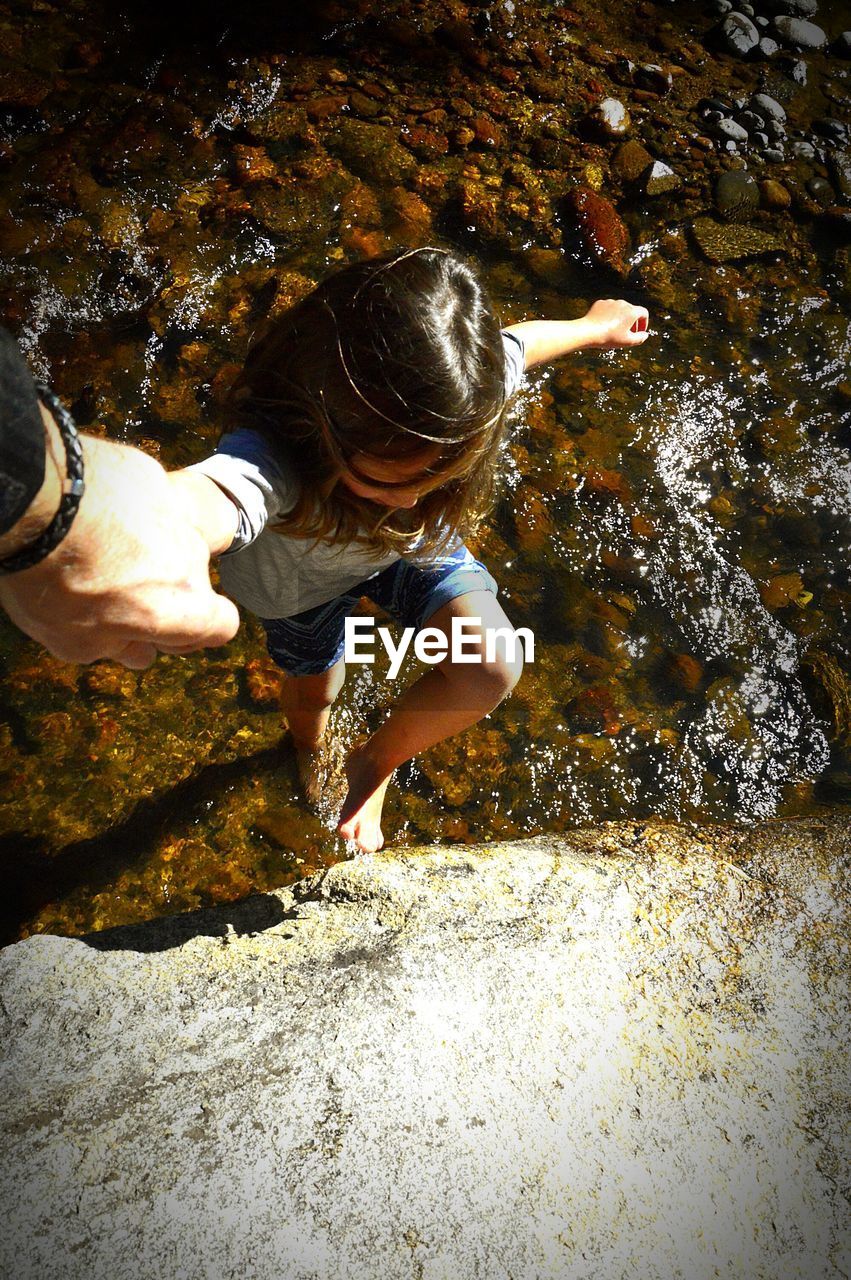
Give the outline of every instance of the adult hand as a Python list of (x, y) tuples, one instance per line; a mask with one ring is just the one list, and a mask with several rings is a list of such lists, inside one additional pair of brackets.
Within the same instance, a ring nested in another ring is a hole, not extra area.
[[(159, 652), (184, 653), (226, 643), (238, 630), (239, 618), (235, 604), (212, 590), (209, 577), (210, 543), (181, 507), (165, 470), (153, 459), (136, 449), (83, 435), (86, 490), (69, 534), (49, 556), (31, 568), (0, 578), (0, 603), (18, 627), (60, 659), (83, 664), (108, 657), (136, 670), (150, 666)], [(63, 446), (50, 416), (44, 411), (54, 459), (63, 459)], [(0, 540), (0, 555), (16, 550), (7, 536)], [(46, 524), (56, 509), (55, 497), (48, 495)], [(45, 490), (57, 490), (56, 470)]]
[(648, 339), (649, 312), (645, 308), (634, 305), (624, 300), (610, 299), (601, 299), (592, 304), (585, 317), (593, 336), (589, 344), (600, 348), (607, 349), (639, 345)]

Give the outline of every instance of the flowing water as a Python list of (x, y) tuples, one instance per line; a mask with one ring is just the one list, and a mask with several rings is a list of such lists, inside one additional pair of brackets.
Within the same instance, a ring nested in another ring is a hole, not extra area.
[[(615, 817), (747, 822), (844, 804), (851, 792), (849, 650), (849, 260), (844, 223), (803, 207), (773, 217), (785, 247), (770, 256), (712, 264), (697, 252), (688, 225), (710, 206), (717, 155), (679, 140), (697, 132), (688, 107), (725, 77), (736, 87), (746, 73), (694, 49), (709, 20), (685, 23), (664, 3), (599, 15), (544, 5), (520, 14), (500, 4), (487, 53), (465, 44), (464, 21), (489, 7), (404, 3), (381, 23), (367, 4), (325, 9), (304, 29), (240, 31), (224, 7), (208, 12), (203, 41), (187, 24), (169, 33), (148, 14), (85, 3), (50, 6), (0, 5), (5, 44), (2, 227), (3, 313), (38, 373), (51, 381), (85, 427), (143, 447), (174, 468), (208, 454), (223, 426), (223, 398), (256, 327), (337, 265), (397, 244), (447, 243), (480, 261), (503, 320), (579, 316), (596, 296), (623, 296), (650, 308), (653, 336), (640, 350), (579, 354), (532, 378), (516, 402), (500, 500), (475, 549), (493, 571), (513, 624), (533, 628), (537, 650), (514, 694), (477, 726), (399, 770), (384, 813), (390, 843), (507, 838)], [(278, 676), (264, 654), (259, 626), (249, 617), (228, 648), (184, 659), (164, 658), (142, 675), (105, 664), (76, 669), (51, 659), (7, 625), (0, 632), (4, 671), (0, 829), (9, 897), (6, 936), (88, 930), (264, 891), (348, 855), (333, 831), (333, 796), (318, 817), (303, 807), (276, 700)], [(672, 98), (631, 101), (635, 133), (685, 175), (685, 188), (662, 198), (619, 197), (631, 241), (619, 275), (579, 252), (560, 197), (576, 181), (607, 192), (613, 143), (588, 142), (576, 128), (577, 104), (617, 90), (604, 71), (616, 54), (660, 60), (660, 51), (680, 69)], [(416, 671), (410, 659), (394, 682), (380, 662), (351, 670), (331, 726), (342, 748), (376, 727)], [(770, 88), (806, 120), (847, 108), (850, 64), (814, 54), (806, 92), (775, 70)], [(540, 80), (559, 72), (564, 106)], [(791, 167), (770, 176), (804, 180)]]

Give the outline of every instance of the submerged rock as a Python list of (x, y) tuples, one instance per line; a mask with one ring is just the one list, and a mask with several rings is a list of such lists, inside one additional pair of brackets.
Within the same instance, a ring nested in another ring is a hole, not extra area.
[(699, 248), (706, 258), (713, 262), (721, 263), (751, 256), (757, 256), (771, 252), (782, 252), (788, 249), (788, 242), (758, 228), (734, 224), (724, 225), (706, 217), (695, 219), (691, 226), (691, 232)]
[(613, 98), (605, 98), (591, 109), (586, 117), (586, 127), (591, 134), (604, 139), (622, 138), (629, 132), (631, 125), (631, 118), (625, 106), (620, 100)]
[(758, 45), (760, 37), (760, 31), (749, 18), (740, 12), (732, 12), (725, 16), (718, 29), (718, 39), (722, 46), (729, 52), (740, 57), (745, 57)]
[(348, 120), (341, 124), (334, 134), (330, 135), (327, 141), (328, 150), (338, 157), (355, 175), (366, 180), (393, 186), (401, 184), (415, 173), (417, 165), (414, 155), (398, 141), (393, 130), (380, 125), (356, 120)]
[(653, 157), (641, 143), (635, 140), (628, 140), (618, 147), (611, 160), (611, 169), (614, 174), (623, 181), (632, 182), (638, 179), (653, 163)]
[(599, 262), (622, 274), (628, 270), (623, 258), (629, 248), (629, 235), (625, 225), (610, 201), (586, 187), (576, 187), (565, 198), (565, 209), (586, 251)]
[(787, 16), (782, 16), (774, 19), (774, 28), (783, 42), (793, 47), (803, 49), (820, 49), (827, 43), (828, 37), (822, 28), (813, 23)]
[(828, 162), (831, 178), (840, 196), (846, 201), (851, 202), (851, 151), (842, 151), (832, 153)]
[(763, 207), (770, 210), (782, 211), (791, 207), (792, 201), (791, 194), (783, 184), (773, 179), (765, 179), (759, 184), (760, 200)]
[(732, 170), (724, 173), (717, 180), (714, 193), (715, 206), (722, 217), (726, 220), (746, 220), (755, 212), (759, 204), (759, 188), (754, 178), (748, 173), (742, 170)]
[(682, 180), (669, 166), (660, 161), (655, 161), (640, 181), (647, 196), (655, 196), (668, 193), (679, 188), (683, 185)]

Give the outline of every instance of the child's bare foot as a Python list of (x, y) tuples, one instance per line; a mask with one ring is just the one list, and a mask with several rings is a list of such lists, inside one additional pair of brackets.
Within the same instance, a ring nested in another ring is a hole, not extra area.
[(324, 739), (314, 746), (295, 746), (298, 773), (303, 795), (308, 806), (317, 811), (327, 807), (329, 799), (339, 804), (344, 785), (343, 772), (343, 756), (340, 746), (335, 739)]
[(337, 830), (345, 839), (354, 841), (362, 852), (376, 852), (384, 846), (384, 839), (380, 824), (384, 798), (390, 778), (382, 775), (363, 747), (353, 749), (346, 763), (346, 772), (349, 789), (340, 814)]
[(322, 753), (321, 748), (308, 748), (296, 747), (296, 757), (299, 780), (304, 798), (309, 807), (313, 808), (317, 807), (322, 796), (323, 784), (321, 765)]

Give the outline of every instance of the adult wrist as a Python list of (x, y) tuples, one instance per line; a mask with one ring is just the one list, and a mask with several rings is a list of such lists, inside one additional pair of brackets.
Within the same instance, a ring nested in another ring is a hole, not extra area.
[(17, 344), (9, 333), (0, 328), (0, 535), (12, 530), (34, 502), (45, 480), (45, 437), (36, 389), (30, 370)]
[(37, 383), (42, 412), (46, 446), (43, 453), (51, 459), (46, 465), (43, 483), (35, 499), (8, 535), (0, 538), (0, 578), (35, 566), (47, 557), (63, 540), (71, 528), (85, 489), (82, 446), (71, 415), (48, 387)]

